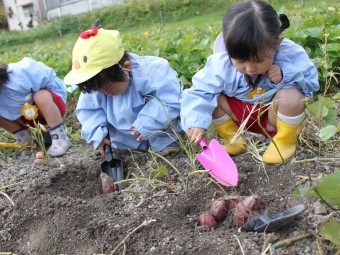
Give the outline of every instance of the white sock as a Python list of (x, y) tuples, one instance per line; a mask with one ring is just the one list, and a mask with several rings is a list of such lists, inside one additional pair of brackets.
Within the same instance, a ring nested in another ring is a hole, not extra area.
[(299, 126), (297, 125), (301, 124), (305, 117), (305, 113), (303, 112), (302, 114), (295, 116), (287, 116), (283, 115), (279, 112), (277, 112), (277, 115), (280, 120), (284, 123), (294, 126)]
[(229, 120), (230, 118), (230, 116), (226, 114), (221, 117), (217, 119), (213, 119), (212, 122), (212, 124), (216, 125), (219, 124), (223, 123)]

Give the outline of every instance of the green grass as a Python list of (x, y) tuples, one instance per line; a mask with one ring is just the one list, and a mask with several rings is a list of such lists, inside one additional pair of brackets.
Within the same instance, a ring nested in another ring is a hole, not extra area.
[[(193, 74), (204, 65), (206, 59), (212, 52), (212, 46), (216, 37), (221, 32), (221, 23), (224, 13), (223, 9), (206, 15), (195, 15), (185, 20), (165, 23), (165, 27), (162, 27), (158, 15), (156, 23), (140, 26), (133, 26), (120, 30), (126, 50), (139, 54), (159, 56), (168, 59), (173, 68), (178, 72), (182, 83), (189, 86)], [(339, 57), (336, 39), (339, 35), (336, 29), (340, 21), (337, 17), (340, 3), (333, 1), (316, 4), (316, 1), (307, 1), (304, 8), (299, 7), (300, 1), (272, 1), (278, 12), (287, 13), (291, 21), (291, 27), (285, 31), (284, 35), (302, 45), (316, 64), (319, 70), (323, 69), (324, 56), (319, 47), (325, 43), (324, 34), (332, 30), (327, 42), (329, 46), (328, 55), (329, 53), (328, 67), (335, 72), (339, 72)], [(72, 51), (74, 44), (78, 38), (80, 33), (70, 31), (61, 38), (55, 33), (50, 32), (51, 36), (43, 38), (39, 36), (45, 33), (38, 29), (32, 32), (32, 38), (28, 36), (30, 32), (17, 32), (2, 34), (0, 38), (0, 63), (16, 62), (23, 57), (28, 56), (45, 63), (55, 69), (58, 75), (63, 78), (70, 69)], [(320, 82), (324, 83), (325, 73), (320, 71)], [(102, 22), (103, 28), (112, 29), (112, 25)], [(21, 35), (21, 39), (15, 40), (10, 38)], [(334, 6), (338, 10), (331, 10)], [(317, 35), (316, 31), (322, 31)], [(41, 30), (47, 29), (42, 26)]]

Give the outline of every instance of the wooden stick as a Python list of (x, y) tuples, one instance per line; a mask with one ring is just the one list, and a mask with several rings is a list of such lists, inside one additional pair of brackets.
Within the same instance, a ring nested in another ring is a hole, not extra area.
[(5, 193), (1, 191), (0, 190), (0, 194), (1, 194), (7, 198), (13, 206), (15, 205), (12, 199)]
[(293, 162), (296, 163), (302, 163), (316, 161), (339, 161), (340, 159), (340, 158), (326, 158), (316, 157), (314, 158), (307, 159), (297, 160)]
[(337, 211), (333, 212), (332, 211), (329, 215), (325, 216), (325, 218), (321, 220), (318, 224), (319, 228), (318, 226), (319, 230), (323, 225), (331, 220), (331, 218), (335, 217), (334, 216), (339, 214), (339, 212)]
[(150, 220), (144, 221), (143, 223), (129, 233), (118, 245), (111, 253), (111, 255), (116, 254), (121, 246), (123, 246), (124, 250), (124, 255), (126, 251), (126, 243), (127, 243), (129, 238), (135, 233), (141, 229), (141, 228), (146, 227), (157, 221), (158, 220), (152, 219)]
[(238, 240), (237, 236), (234, 236), (237, 241), (241, 251), (242, 255), (245, 255), (244, 250), (239, 239)]
[(271, 233), (267, 235), (264, 235), (264, 239), (265, 237), (263, 247), (261, 254), (262, 255), (266, 254), (267, 250), (270, 249), (271, 245), (271, 241), (274, 236), (275, 238), (275, 234), (273, 233)]
[(0, 191), (1, 190), (11, 187), (15, 186), (22, 183), (26, 182), (28, 180), (24, 180), (13, 184), (11, 184), (4, 186), (0, 187)]
[(287, 246), (294, 242), (302, 239), (305, 238), (312, 236), (314, 235), (311, 233), (306, 233), (304, 234), (290, 238), (284, 240), (272, 245), (272, 249), (274, 249), (275, 251), (275, 249), (280, 247), (283, 246), (287, 245)]

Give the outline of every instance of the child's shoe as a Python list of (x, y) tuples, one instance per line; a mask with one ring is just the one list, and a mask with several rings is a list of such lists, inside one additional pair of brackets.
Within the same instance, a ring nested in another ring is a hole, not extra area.
[(247, 150), (246, 144), (244, 138), (240, 135), (233, 144), (229, 144), (235, 135), (238, 130), (239, 126), (229, 117), (229, 119), (221, 123), (215, 124), (214, 125), (220, 136), (227, 141), (227, 143), (223, 145), (223, 146), (227, 152), (231, 155), (238, 155), (246, 152)]
[(45, 147), (48, 147), (52, 145), (52, 138), (50, 132), (48, 130), (44, 131), (42, 129), (42, 134), (44, 142)]
[(172, 143), (165, 148), (160, 152), (160, 155), (165, 156), (171, 155), (177, 153), (179, 150), (179, 145), (177, 141), (176, 141)]
[(296, 153), (296, 143), (297, 139), (296, 138), (298, 130), (300, 125), (296, 126), (287, 124), (283, 122), (278, 118), (276, 123), (277, 127), (277, 134), (273, 138), (273, 142), (272, 140), (262, 157), (265, 163), (281, 164), (285, 162)]
[(47, 154), (51, 156), (52, 157), (58, 157), (63, 155), (66, 153), (70, 146), (70, 142), (63, 121), (62, 123), (53, 128), (49, 129), (52, 139), (52, 144), (48, 150), (47, 149)]

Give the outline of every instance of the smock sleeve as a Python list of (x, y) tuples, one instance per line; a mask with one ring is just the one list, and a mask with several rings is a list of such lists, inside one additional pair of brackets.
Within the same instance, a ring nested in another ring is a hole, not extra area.
[(283, 79), (280, 83), (276, 84), (276, 87), (287, 88), (297, 88), (306, 96), (310, 96), (312, 92), (319, 90), (318, 73), (317, 69), (310, 59), (305, 51), (301, 46), (296, 44), (290, 40), (284, 39), (280, 48), (277, 61), (274, 63), (279, 66), (281, 70), (283, 75)]
[(81, 133), (82, 137), (89, 143), (93, 145), (94, 149), (97, 149), (100, 144), (107, 134), (107, 119), (106, 114), (103, 107), (106, 103), (106, 99), (105, 95), (95, 92), (94, 93), (86, 94), (81, 93), (78, 102), (76, 110), (76, 115), (78, 119), (82, 126)]
[(191, 88), (184, 90), (181, 108), (181, 122), (184, 130), (186, 131), (191, 128), (199, 128), (208, 129), (212, 120), (212, 114), (217, 105), (219, 95), (222, 93), (230, 95), (230, 96), (234, 95), (237, 88), (237, 84), (235, 80), (235, 75), (229, 75), (227, 78), (227, 73), (235, 72), (228, 65), (229, 59), (227, 53), (217, 53), (208, 58), (205, 67), (195, 74), (192, 80), (193, 84)]
[(178, 79), (177, 73), (171, 68), (168, 62), (164, 59), (156, 57), (139, 57), (139, 59), (133, 67), (133, 82), (142, 96), (146, 98), (146, 103), (139, 113), (136, 119), (132, 124), (140, 133), (147, 140), (156, 136), (161, 132), (170, 128), (169, 124), (177, 119), (180, 113), (180, 106), (182, 87)]

